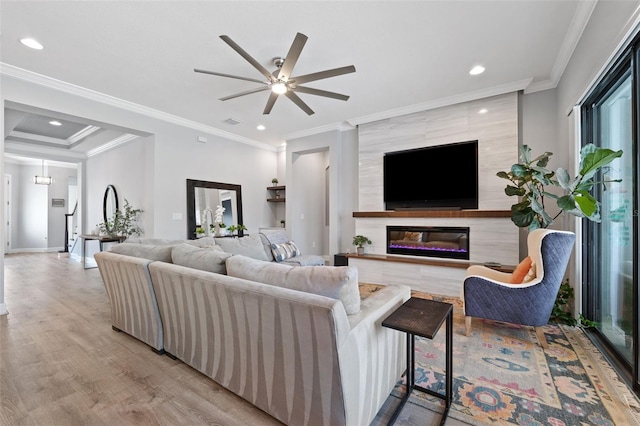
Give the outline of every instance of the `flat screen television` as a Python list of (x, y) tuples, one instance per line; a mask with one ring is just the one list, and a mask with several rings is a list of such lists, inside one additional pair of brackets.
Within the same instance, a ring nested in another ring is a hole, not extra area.
[(386, 153), (383, 162), (384, 184), (384, 200), (386, 210), (412, 209), (416, 210), (439, 209), (478, 209), (478, 140), (468, 141)]

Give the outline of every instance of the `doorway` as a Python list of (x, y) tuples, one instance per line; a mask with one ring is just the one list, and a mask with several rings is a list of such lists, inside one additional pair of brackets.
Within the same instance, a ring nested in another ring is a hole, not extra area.
[(4, 201), (5, 199), (4, 207), (5, 229), (5, 237), (4, 254), (8, 254), (11, 249), (11, 233), (12, 229), (11, 212), (11, 189), (12, 191), (11, 182), (11, 174), (4, 174)]
[(583, 145), (591, 142), (600, 147), (623, 151), (622, 157), (603, 170), (595, 180), (610, 180), (621, 179), (619, 183), (610, 184), (607, 189), (594, 194), (601, 203), (601, 222), (583, 221), (583, 228), (583, 303), (587, 318), (598, 323), (591, 331), (592, 336), (600, 344), (605, 354), (633, 386), (636, 393), (640, 393), (638, 374), (638, 252), (638, 151), (637, 134), (640, 99), (638, 95), (638, 78), (640, 74), (637, 65), (639, 49), (634, 43), (596, 88), (582, 106)]

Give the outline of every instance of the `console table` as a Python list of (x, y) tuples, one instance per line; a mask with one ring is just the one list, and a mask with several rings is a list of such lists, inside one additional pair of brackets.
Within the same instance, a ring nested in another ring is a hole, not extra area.
[(82, 235), (79, 237), (83, 239), (83, 249), (82, 253), (83, 267), (85, 269), (89, 269), (94, 267), (86, 268), (86, 245), (87, 241), (99, 241), (99, 251), (103, 251), (103, 244), (110, 242), (116, 242), (120, 243), (126, 239), (126, 237), (118, 236), (114, 237), (110, 236), (92, 235)]
[[(382, 322), (382, 326), (390, 328), (407, 333), (406, 349), (407, 353), (406, 392), (391, 418), (388, 424), (392, 426), (414, 389), (424, 392), (445, 400), (445, 408), (439, 425), (444, 425), (451, 405), (453, 388), (452, 384), (453, 322), (453, 304), (419, 298), (412, 297), (402, 305)], [(421, 336), (432, 340), (446, 320), (445, 381), (445, 393), (443, 394), (425, 388), (415, 384), (415, 336)]]

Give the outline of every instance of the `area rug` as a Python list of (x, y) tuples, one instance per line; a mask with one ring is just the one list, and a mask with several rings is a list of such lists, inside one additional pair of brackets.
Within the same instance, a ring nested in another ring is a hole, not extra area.
[[(479, 319), (473, 319), (472, 336), (464, 336), (464, 318), (459, 299), (445, 300), (454, 304), (453, 401), (448, 416), (473, 425), (499, 424), (504, 425), (539, 425), (562, 426), (584, 425), (627, 426), (640, 425), (640, 402), (619, 378), (580, 328), (548, 324), (544, 328), (549, 347), (545, 352), (540, 346), (532, 328)], [(442, 329), (434, 339), (416, 338), (416, 384), (438, 392), (444, 392), (445, 329)], [(437, 412), (442, 411), (444, 401), (415, 390), (409, 401)], [(394, 388), (394, 396), (402, 397), (404, 391), (404, 377)]]

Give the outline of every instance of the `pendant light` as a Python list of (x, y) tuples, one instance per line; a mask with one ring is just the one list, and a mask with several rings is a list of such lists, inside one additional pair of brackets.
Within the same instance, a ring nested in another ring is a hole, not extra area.
[(42, 175), (35, 175), (34, 180), (34, 184), (48, 185), (52, 184), (53, 180), (54, 179), (50, 176), (45, 176), (44, 169), (44, 160), (42, 160)]

